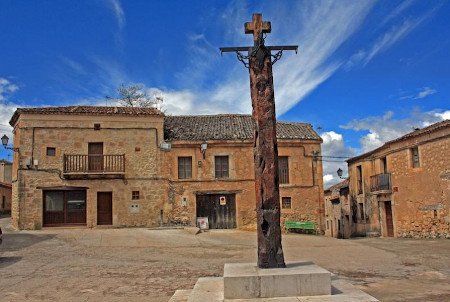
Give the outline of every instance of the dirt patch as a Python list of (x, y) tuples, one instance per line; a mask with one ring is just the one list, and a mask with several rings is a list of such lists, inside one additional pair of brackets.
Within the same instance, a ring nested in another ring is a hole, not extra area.
[[(5, 232), (4, 240), (0, 248), (0, 267), (2, 274), (0, 281), (0, 291), (5, 301), (141, 301), (167, 302), (176, 289), (191, 289), (199, 277), (218, 276), (223, 275), (223, 264), (233, 262), (256, 262), (256, 233), (232, 230), (214, 231), (193, 235), (181, 229), (161, 230), (150, 230), (143, 228), (126, 228), (122, 229), (49, 229), (39, 231)], [(382, 301), (450, 301), (449, 277), (450, 267), (449, 254), (450, 240), (421, 241), (394, 239), (372, 238), (353, 240), (343, 240), (309, 235), (287, 234), (282, 237), (286, 261), (311, 260), (359, 287)], [(8, 221), (0, 219), (2, 228)]]

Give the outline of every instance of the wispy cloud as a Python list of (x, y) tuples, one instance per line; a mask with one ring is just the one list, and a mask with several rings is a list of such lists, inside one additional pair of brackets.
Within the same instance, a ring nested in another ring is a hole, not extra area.
[(380, 26), (382, 26), (389, 22), (398, 16), (410, 7), (415, 1), (413, 0), (406, 0), (402, 2), (391, 11), (383, 20), (380, 24)]
[(415, 94), (411, 94), (400, 97), (400, 100), (412, 99), (413, 100), (422, 99), (434, 94), (438, 91), (429, 87), (423, 87), (416, 93)]
[(125, 14), (122, 7), (120, 0), (105, 0), (109, 8), (113, 13), (117, 23), (117, 26), (120, 28), (118, 29), (123, 29), (125, 25), (126, 21)]
[(434, 110), (425, 112), (415, 109), (408, 117), (401, 119), (395, 119), (394, 112), (390, 111), (386, 112), (383, 116), (373, 116), (360, 119), (355, 119), (340, 127), (345, 129), (349, 129), (357, 131), (367, 131), (369, 132), (361, 137), (360, 141), (362, 148), (362, 152), (366, 152), (374, 149), (380, 146), (387, 141), (392, 140), (412, 131), (416, 128), (422, 128), (450, 117), (450, 110)]
[[(432, 8), (419, 17), (415, 18), (409, 18), (400, 23), (394, 25), (388, 30), (379, 36), (372, 45), (372, 46), (367, 49), (361, 49), (354, 53), (344, 65), (344, 68), (348, 70), (359, 64), (366, 66), (373, 58), (389, 49), (399, 41), (404, 38), (420, 25), (434, 14), (442, 4), (440, 4)], [(397, 7), (383, 22), (387, 22), (386, 19), (390, 20), (400, 13), (412, 4), (412, 1), (406, 1)]]
[[(359, 29), (361, 24), (373, 6), (374, 1), (348, 1), (330, 2), (324, 1), (319, 3), (315, 2), (308, 2), (296, 5), (290, 4), (289, 14), (282, 13), (282, 9), (279, 4), (266, 11), (274, 11), (272, 15), (263, 16), (273, 22), (272, 34), (268, 35), (268, 44), (300, 44), (300, 51), (298, 55), (285, 53), (282, 59), (274, 66), (275, 88), (278, 115), (283, 114), (300, 101), (331, 76), (340, 66), (341, 62), (331, 58), (335, 51), (352, 35)], [(207, 34), (192, 35), (190, 47), (194, 50), (191, 55), (188, 66), (177, 77), (195, 79), (194, 84), (188, 88), (189, 92), (196, 96), (192, 101), (195, 109), (203, 108), (204, 111), (221, 112), (251, 112), (251, 104), (248, 86), (248, 73), (236, 59), (230, 54), (223, 58), (213, 56), (214, 52), (218, 52), (218, 46), (231, 46), (252, 45), (251, 37), (243, 34), (243, 22), (247, 20), (250, 14), (240, 1), (232, 3), (223, 15), (232, 15), (232, 18), (223, 18), (220, 25), (225, 33), (230, 31), (224, 29), (230, 28), (233, 35), (225, 34), (230, 38), (226, 41), (227, 45), (217, 45), (213, 43)], [(202, 79), (210, 70), (217, 74), (217, 70), (221, 71), (216, 80), (208, 78), (208, 87), (201, 87)], [(231, 13), (240, 14), (238, 19)]]

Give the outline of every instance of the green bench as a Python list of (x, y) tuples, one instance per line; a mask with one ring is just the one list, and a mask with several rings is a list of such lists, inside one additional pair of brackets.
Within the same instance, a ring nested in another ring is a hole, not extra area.
[(302, 230), (313, 231), (314, 234), (317, 234), (317, 231), (315, 223), (311, 221), (285, 221), (285, 228), (287, 231), (294, 230)]

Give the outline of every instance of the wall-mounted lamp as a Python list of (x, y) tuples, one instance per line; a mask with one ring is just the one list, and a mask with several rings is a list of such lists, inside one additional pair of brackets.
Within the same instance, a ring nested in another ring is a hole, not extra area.
[(205, 159), (205, 156), (207, 148), (207, 143), (205, 142), (203, 142), (200, 147), (202, 155), (203, 155), (203, 159)]
[(16, 152), (19, 152), (19, 148), (9, 147), (8, 148), (9, 137), (4, 134), (1, 138), (1, 140), (2, 144), (5, 149), (12, 150)]
[(344, 179), (348, 178), (346, 177), (342, 177), (343, 173), (343, 171), (340, 167), (337, 171), (337, 173), (339, 177), (339, 178)]

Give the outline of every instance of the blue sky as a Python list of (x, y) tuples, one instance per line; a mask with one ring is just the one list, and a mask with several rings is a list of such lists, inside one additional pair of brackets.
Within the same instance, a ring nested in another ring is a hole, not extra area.
[[(251, 113), (248, 72), (232, 53), (220, 56), (218, 47), (251, 45), (252, 37), (244, 34), (243, 23), (251, 20), (252, 13), (259, 12), (272, 23), (272, 33), (266, 38), (266, 45), (299, 44), (299, 54), (287, 53), (274, 66), (275, 96), (279, 120), (310, 122), (324, 139), (323, 155), (352, 156), (372, 149), (417, 127), (423, 127), (450, 116), (450, 1), (400, 1), (145, 1), (105, 0), (55, 1), (0, 0), (0, 131), (10, 135), (9, 119), (16, 107), (83, 104), (106, 105), (105, 96), (112, 96), (119, 85), (139, 83), (152, 95), (163, 96), (165, 109), (171, 114)], [(323, 161), (326, 185), (337, 181), (335, 173), (338, 167), (346, 168), (344, 162)], [(8, 153), (2, 150), (0, 156), (8, 159)]]

